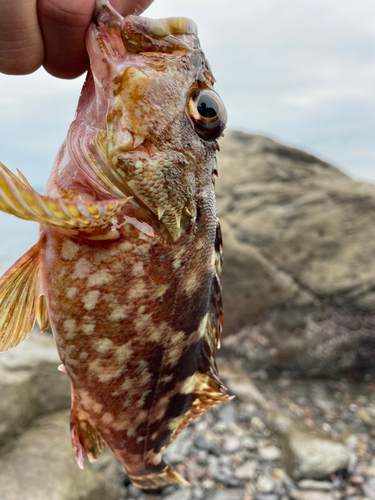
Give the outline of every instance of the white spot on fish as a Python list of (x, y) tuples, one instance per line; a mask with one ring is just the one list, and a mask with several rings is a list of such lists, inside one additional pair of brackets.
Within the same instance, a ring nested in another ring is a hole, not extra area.
[(90, 324), (85, 324), (81, 326), (81, 328), (84, 334), (89, 335), (90, 335), (94, 332), (95, 326), (95, 324), (89, 323)]
[(142, 297), (146, 292), (146, 287), (143, 281), (139, 281), (129, 290), (128, 297), (129, 299), (138, 298)]
[(77, 262), (74, 267), (74, 271), (72, 277), (74, 279), (81, 279), (85, 278), (90, 274), (91, 274), (93, 266), (92, 266), (91, 262), (84, 258), (80, 258)]
[(112, 321), (117, 321), (123, 319), (124, 319), (128, 316), (129, 312), (131, 309), (131, 307), (124, 305), (116, 305), (113, 309), (109, 317)]
[(66, 294), (67, 298), (72, 299), (75, 297), (78, 291), (78, 288), (76, 287), (70, 287), (69, 289), (68, 287)]
[(120, 251), (129, 252), (133, 250), (134, 246), (133, 244), (128, 241), (125, 241), (121, 243), (118, 248)]
[(93, 310), (96, 305), (100, 295), (100, 292), (97, 290), (92, 290), (87, 293), (82, 299), (84, 303), (84, 308), (87, 310)]
[(138, 255), (144, 255), (148, 253), (150, 246), (151, 245), (143, 244), (141, 245), (140, 245), (134, 249), (134, 253)]
[(63, 324), (63, 328), (67, 335), (66, 336), (67, 339), (74, 337), (76, 332), (76, 321), (73, 319), (67, 319), (69, 320), (65, 320)]
[(100, 382), (107, 382), (112, 380), (120, 376), (123, 370), (123, 366), (119, 364), (112, 364), (100, 359), (97, 359), (88, 364), (88, 371), (95, 375)]
[(80, 249), (80, 246), (70, 240), (65, 240), (61, 248), (61, 257), (65, 260), (73, 260), (77, 255)]
[(111, 424), (109, 423), (113, 422), (114, 418), (112, 414), (108, 412), (107, 412), (102, 415), (101, 419), (104, 424)]
[(135, 322), (135, 328), (138, 330), (144, 330), (150, 324), (151, 320), (152, 314), (142, 314), (141, 316), (140, 314)]
[(112, 281), (113, 277), (108, 272), (105, 268), (96, 272), (89, 277), (87, 283), (89, 287), (100, 286), (108, 283)]
[(103, 339), (97, 340), (95, 343), (95, 348), (99, 353), (103, 353), (103, 354), (109, 351), (114, 345), (114, 343), (109, 339), (105, 338)]
[(145, 273), (142, 262), (136, 262), (138, 263), (134, 264), (132, 271), (132, 275), (136, 277), (140, 277), (144, 275)]

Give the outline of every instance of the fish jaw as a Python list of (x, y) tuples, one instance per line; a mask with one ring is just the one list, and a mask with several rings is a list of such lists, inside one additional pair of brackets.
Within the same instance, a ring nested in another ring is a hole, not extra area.
[[(187, 115), (187, 100), (190, 93), (198, 84), (211, 89), (214, 81), (210, 68), (200, 47), (195, 22), (184, 18), (174, 18), (155, 20), (134, 16), (123, 18), (106, 2), (99, 2), (87, 35), (86, 43), (90, 59), (91, 73), (81, 95), (76, 118), (67, 137), (72, 156), (78, 156), (81, 151), (90, 150), (85, 156), (96, 161), (124, 196), (133, 196), (132, 204), (154, 219), (164, 237), (177, 241), (197, 217), (197, 200), (213, 190), (212, 172), (216, 169), (216, 145), (212, 142), (203, 141), (197, 135)], [(84, 164), (84, 158), (77, 158), (85, 170), (92, 168)]]

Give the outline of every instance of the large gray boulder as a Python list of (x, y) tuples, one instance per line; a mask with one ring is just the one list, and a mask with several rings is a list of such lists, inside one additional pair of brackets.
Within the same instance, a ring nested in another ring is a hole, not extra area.
[(16, 349), (0, 354), (0, 446), (11, 438), (21, 433), (39, 415), (70, 407), (70, 386), (67, 375), (57, 370), (60, 362), (52, 335), (48, 333), (41, 333), (36, 327), (28, 339), (19, 345)]
[[(233, 339), (226, 345), (230, 350), (235, 346), (236, 356), (242, 356), (249, 371), (263, 367), (276, 367), (282, 369), (314, 369), (318, 372), (344, 369), (370, 361), (375, 353), (375, 335), (373, 331), (375, 304), (375, 185), (356, 182), (335, 167), (305, 152), (278, 143), (269, 138), (233, 131), (227, 133), (222, 142), (222, 151), (219, 157), (219, 178), (217, 184), (218, 213), (222, 223), (224, 239), (224, 333), (226, 337), (244, 327), (237, 341)], [(316, 367), (316, 360), (324, 357), (322, 365)]]
[(120, 471), (117, 460), (111, 453), (99, 460), (96, 471), (91, 464), (85, 462), (85, 470), (80, 470), (75, 462), (69, 434), (69, 411), (65, 411), (42, 417), (34, 422), (33, 426), (26, 431), (12, 443), (8, 446), (4, 455), (0, 457), (0, 500), (118, 500), (120, 496)]

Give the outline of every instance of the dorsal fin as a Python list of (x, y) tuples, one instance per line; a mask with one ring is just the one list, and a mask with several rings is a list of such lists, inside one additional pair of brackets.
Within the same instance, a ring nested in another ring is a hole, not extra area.
[(127, 202), (130, 198), (115, 199), (105, 200), (97, 202), (85, 202), (77, 200), (70, 201), (59, 198), (49, 198), (41, 195), (31, 188), (23, 175), (19, 173), (20, 178), (17, 177), (2, 164), (0, 162), (0, 210), (4, 212), (12, 214), (22, 219), (31, 220), (41, 224), (55, 226), (68, 229), (83, 229), (102, 228), (109, 225), (111, 218), (115, 216)]

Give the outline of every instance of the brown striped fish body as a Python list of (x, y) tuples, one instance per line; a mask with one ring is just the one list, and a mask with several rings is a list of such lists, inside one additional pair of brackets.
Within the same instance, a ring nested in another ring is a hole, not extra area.
[(42, 328), (51, 325), (62, 362), (72, 386), (71, 435), (77, 463), (82, 468), (85, 455), (94, 461), (107, 444), (123, 464), (134, 484), (148, 489), (170, 483), (185, 484), (184, 480), (163, 461), (162, 452), (186, 425), (204, 411), (228, 399), (219, 378), (214, 360), (221, 329), (221, 235), (216, 213), (214, 190), (217, 141), (225, 126), (225, 108), (213, 88), (214, 80), (198, 41), (195, 23), (183, 18), (155, 20), (133, 16), (122, 18), (104, 1), (98, 1), (87, 37), (91, 68), (79, 102), (76, 118), (57, 157), (48, 182), (45, 197), (35, 193), (21, 173), (17, 177), (4, 167), (0, 167), (0, 209), (25, 219), (36, 220), (41, 224), (40, 239), (0, 280), (0, 349), (5, 350), (14, 347), (28, 336), (36, 318)]

